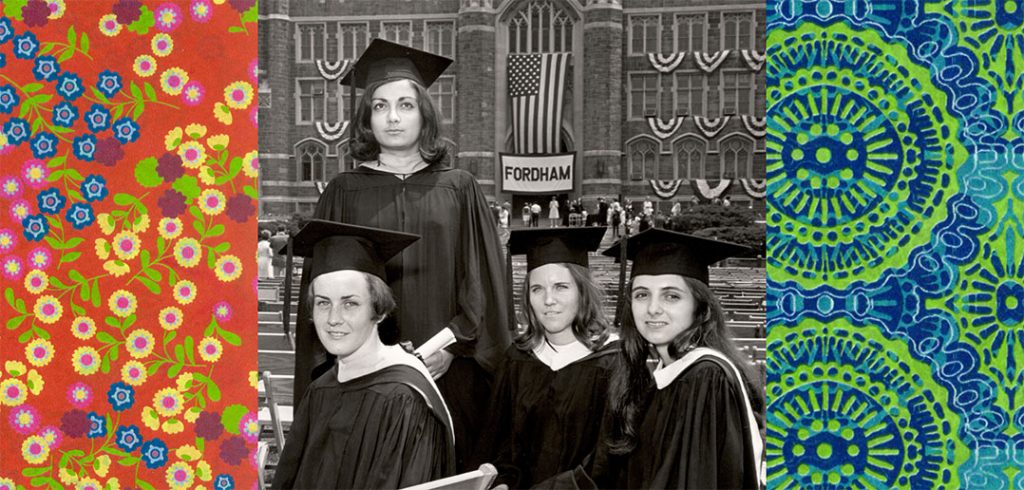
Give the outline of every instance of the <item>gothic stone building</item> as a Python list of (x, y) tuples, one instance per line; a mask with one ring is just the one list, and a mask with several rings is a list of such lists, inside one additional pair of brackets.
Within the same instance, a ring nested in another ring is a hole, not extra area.
[[(353, 164), (347, 153), (347, 131), (342, 131), (350, 102), (349, 91), (335, 80), (347, 60), (353, 60), (377, 36), (456, 59), (430, 90), (443, 118), (442, 132), (451, 143), (452, 164), (474, 174), (490, 199), (512, 202), (516, 210), (526, 201), (547, 202), (553, 194), (570, 199), (582, 198), (590, 209), (598, 197), (639, 201), (649, 198), (665, 211), (672, 202), (729, 196), (733, 203), (764, 210), (765, 142), (765, 3), (739, 0), (266, 0), (259, 3), (261, 217), (272, 219), (311, 213), (324, 182)], [(575, 156), (569, 190), (544, 195), (511, 192), (502, 178), (501, 154), (513, 151), (508, 62), (516, 54), (570, 52), (564, 83), (559, 149)]]

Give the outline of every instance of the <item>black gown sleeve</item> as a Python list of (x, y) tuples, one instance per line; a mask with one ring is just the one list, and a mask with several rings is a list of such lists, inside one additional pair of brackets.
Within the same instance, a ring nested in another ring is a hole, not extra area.
[(515, 363), (506, 355), (498, 369), (498, 373), (490, 401), (486, 423), (483, 427), (482, 434), (476, 453), (476, 459), (470, 462), (470, 467), (489, 462), (500, 472), (493, 485), (505, 484), (512, 488), (518, 488), (519, 472), (514, 455), (524, 448), (518, 448), (513, 431), (515, 403), (515, 389), (512, 372)]
[(457, 269), (457, 314), (449, 323), (459, 342), (448, 348), (451, 353), (462, 356), (472, 356), (489, 372), (494, 372), (505, 348), (511, 343), (511, 337), (508, 322), (507, 284), (500, 245), (492, 213), (477, 182), (467, 174), (461, 181), (465, 201), (461, 211), (462, 231)]

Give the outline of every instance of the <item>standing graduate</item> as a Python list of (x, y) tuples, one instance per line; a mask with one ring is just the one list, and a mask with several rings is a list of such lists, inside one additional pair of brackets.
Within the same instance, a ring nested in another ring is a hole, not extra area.
[(333, 359), (332, 367), (305, 390), (275, 473), (272, 488), (400, 488), (445, 477), (454, 474), (454, 452), (452, 428), (447, 408), (423, 363), (400, 347), (384, 345), (381, 340), (382, 321), (394, 310), (395, 301), (384, 279), (384, 263), (419, 238), (413, 235), (313, 219), (295, 236), (295, 253), (309, 258), (309, 300), (313, 323), (298, 328), (312, 330)]
[[(747, 247), (659, 229), (652, 229), (627, 239), (627, 253), (633, 264), (627, 308), (622, 324), (622, 363), (613, 375), (609, 393), (610, 411), (606, 444), (600, 445), (590, 473), (601, 488), (758, 488), (763, 479), (763, 440), (759, 430), (763, 425), (764, 395), (747, 360), (736, 348), (729, 333), (718, 301), (708, 285), (708, 265), (725, 258), (749, 252)], [(653, 355), (660, 361), (652, 374), (646, 363)], [(603, 253), (616, 258), (620, 254), (619, 243)]]
[[(452, 60), (375, 38), (341, 81), (364, 90), (352, 120), (351, 154), (360, 165), (333, 178), (319, 199), (314, 217), (417, 234), (423, 238), (387, 262), (384, 276), (400, 305), (391, 318), (397, 338), (382, 338), (385, 343), (407, 340), (418, 346), (448, 326), (454, 333), (458, 342), (424, 360), (451, 409), (455, 426), (457, 455), (462, 460), (463, 450), (473, 448), (490, 391), (491, 374), (502, 352), (510, 343), (509, 318), (502, 254), (491, 210), (473, 175), (444, 164), (447, 148), (439, 133), (440, 119), (426, 90)], [(296, 341), (295, 399), (300, 400), (324, 355), (311, 334), (299, 329)], [(312, 314), (301, 296), (297, 320), (300, 325)], [(308, 290), (308, 268), (304, 268), (300, 295)]]
[(588, 251), (596, 251), (606, 230), (602, 227), (513, 230), (510, 241), (510, 253), (527, 255), (527, 275), (523, 288), (522, 308), (527, 319), (526, 329), (508, 350), (498, 374), (489, 419), (479, 453), (481, 458), (494, 464), (499, 472), (497, 482), (506, 484), (511, 488), (527, 488), (557, 473), (575, 468), (592, 450), (596, 442), (607, 397), (608, 380), (617, 358), (618, 343), (602, 313), (601, 295), (588, 270)]

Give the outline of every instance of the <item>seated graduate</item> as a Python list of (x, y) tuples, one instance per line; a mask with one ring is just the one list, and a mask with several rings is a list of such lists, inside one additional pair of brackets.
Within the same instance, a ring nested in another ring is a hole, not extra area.
[[(627, 255), (633, 262), (627, 307), (622, 324), (622, 359), (612, 378), (609, 392), (610, 408), (603, 444), (599, 446), (590, 474), (601, 487), (622, 488), (757, 488), (763, 483), (763, 441), (759, 428), (763, 425), (764, 395), (747, 359), (736, 349), (726, 325), (719, 302), (708, 285), (708, 265), (745, 252), (747, 247), (659, 229), (651, 229), (627, 239)], [(646, 363), (653, 355), (660, 361), (652, 374)], [(619, 257), (619, 243), (603, 253)]]
[(385, 262), (420, 237), (416, 235), (313, 219), (294, 237), (294, 253), (310, 258), (312, 275), (308, 295), (316, 334), (327, 351), (337, 359), (334, 367), (310, 384), (299, 405), (271, 487), (276, 488), (400, 488), (454, 475), (454, 451), (452, 427), (448, 410), (422, 361), (397, 346), (384, 345), (380, 339), (381, 321), (396, 307), (391, 291), (383, 279)]
[(606, 227), (512, 230), (509, 245), (511, 254), (527, 254), (527, 276), (523, 286), (522, 306), (527, 322), (525, 330), (506, 351), (506, 357), (499, 368), (489, 416), (478, 456), (494, 464), (500, 473), (495, 483), (503, 483), (512, 488), (527, 488), (557, 473), (575, 468), (594, 448), (606, 404), (607, 384), (617, 357), (618, 343), (601, 311), (601, 294), (589, 273), (587, 251), (597, 251)]

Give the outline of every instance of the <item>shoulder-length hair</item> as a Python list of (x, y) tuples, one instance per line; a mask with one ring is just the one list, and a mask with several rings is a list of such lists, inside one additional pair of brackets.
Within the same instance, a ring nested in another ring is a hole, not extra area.
[[(621, 329), (621, 359), (612, 374), (609, 389), (609, 400), (612, 417), (612, 429), (608, 443), (613, 453), (620, 454), (631, 452), (636, 447), (636, 438), (645, 394), (653, 385), (653, 377), (647, 365), (647, 359), (658, 355), (653, 346), (644, 339), (638, 330), (633, 317), (631, 301), (627, 301)], [(709, 287), (701, 281), (682, 276), (695, 301), (694, 324), (673, 339), (668, 350), (672, 359), (678, 359), (691, 349), (698, 347), (707, 347), (719, 351), (735, 365), (743, 378), (741, 382), (748, 392), (754, 413), (764, 414), (764, 396), (759, 385), (753, 382), (757, 378), (749, 361), (736, 347), (728, 330), (719, 301)], [(625, 294), (633, 289), (631, 280)]]
[[(571, 326), (572, 331), (577, 340), (592, 350), (596, 350), (604, 345), (609, 335), (609, 324), (602, 313), (602, 294), (592, 278), (589, 269), (577, 264), (559, 263), (567, 268), (579, 292), (578, 309)], [(516, 347), (524, 351), (532, 351), (544, 338), (544, 328), (536, 316), (530, 304), (529, 291), (530, 285), (528, 272), (523, 283), (523, 292), (521, 300), (521, 307), (527, 319), (525, 331), (514, 339)]]
[[(388, 344), (393, 344), (397, 341), (399, 334), (397, 326), (392, 322), (382, 321), (390, 316), (396, 308), (397, 304), (391, 289), (384, 280), (377, 276), (369, 273), (362, 272), (367, 284), (370, 302), (374, 315), (374, 320), (380, 322), (378, 326), (378, 333), (383, 343)], [(312, 313), (315, 305), (314, 280), (309, 283), (306, 298), (306, 306), (310, 314), (310, 326), (314, 326)]]
[[(432, 165), (443, 161), (447, 154), (448, 148), (445, 142), (440, 136), (440, 118), (426, 89), (416, 82), (410, 79), (397, 79), (408, 80), (416, 92), (422, 123), (419, 139), (419, 151), (422, 158), (427, 164)], [(386, 79), (370, 84), (366, 89), (358, 102), (354, 118), (354, 136), (350, 144), (350, 150), (354, 159), (358, 161), (373, 161), (379, 159), (380, 147), (373, 133), (371, 122), (373, 94), (382, 85), (396, 81), (396, 79)]]

